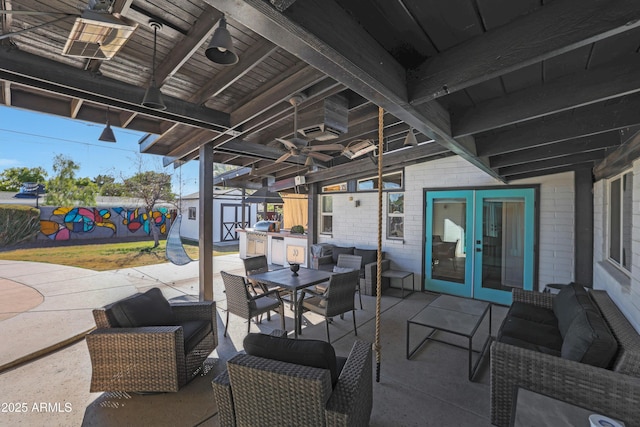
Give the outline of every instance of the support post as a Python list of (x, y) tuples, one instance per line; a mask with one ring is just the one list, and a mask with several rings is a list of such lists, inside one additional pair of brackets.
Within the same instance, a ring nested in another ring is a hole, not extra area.
[(200, 190), (199, 199), (199, 299), (202, 301), (213, 301), (213, 204), (213, 143), (209, 143), (202, 145), (199, 149), (199, 186)]

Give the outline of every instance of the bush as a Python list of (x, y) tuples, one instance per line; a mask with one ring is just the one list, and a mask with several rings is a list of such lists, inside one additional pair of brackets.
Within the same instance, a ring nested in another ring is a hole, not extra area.
[(22, 242), (35, 239), (40, 229), (40, 210), (32, 207), (20, 205), (0, 205), (0, 247), (15, 245)]

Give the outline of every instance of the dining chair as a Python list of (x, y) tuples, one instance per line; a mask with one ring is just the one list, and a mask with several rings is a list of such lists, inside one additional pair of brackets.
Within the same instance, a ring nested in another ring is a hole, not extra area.
[[(359, 273), (359, 277), (362, 276), (362, 257), (358, 255), (340, 254), (338, 257), (338, 259), (333, 271), (337, 273), (343, 273), (348, 271), (357, 270)], [(358, 279), (355, 292), (357, 292), (359, 297), (360, 309), (362, 310), (363, 308), (360, 285), (360, 281)], [(320, 292), (325, 292), (328, 286), (329, 281), (316, 286), (316, 290)]]
[(270, 290), (277, 290), (281, 297), (290, 295), (289, 291), (281, 287), (269, 285), (251, 279), (251, 275), (262, 273), (270, 271), (266, 255), (260, 255), (258, 256), (249, 257), (243, 259), (243, 262), (248, 282), (254, 294), (264, 293)]
[(267, 319), (270, 320), (270, 310), (277, 310), (280, 316), (281, 322), (281, 329), (285, 330), (284, 304), (277, 290), (272, 290), (256, 295), (251, 295), (248, 290), (244, 277), (221, 271), (227, 299), (227, 309), (224, 336), (226, 337), (229, 321), (229, 312), (247, 320), (248, 326), (247, 333), (250, 333), (251, 319), (265, 313), (267, 314)]
[(332, 318), (339, 315), (343, 317), (344, 313), (351, 311), (353, 316), (354, 333), (357, 337), (357, 331), (355, 315), (354, 293), (359, 280), (360, 270), (355, 270), (343, 273), (336, 273), (331, 276), (328, 287), (324, 293), (320, 293), (310, 289), (303, 289), (298, 302), (298, 324), (301, 324), (302, 311), (305, 309), (324, 316), (326, 325), (327, 341), (330, 342), (329, 325)]

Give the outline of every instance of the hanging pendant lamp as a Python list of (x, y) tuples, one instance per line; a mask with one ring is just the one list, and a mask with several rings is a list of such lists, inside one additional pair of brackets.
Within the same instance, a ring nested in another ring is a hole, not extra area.
[(154, 44), (153, 48), (152, 71), (152, 77), (151, 84), (146, 91), (142, 104), (145, 107), (157, 110), (165, 110), (166, 106), (162, 99), (162, 95), (156, 84), (155, 73), (156, 54), (157, 42), (157, 31), (163, 27), (158, 21), (150, 21), (149, 25), (154, 29)]
[(233, 51), (233, 45), (231, 36), (229, 30), (226, 28), (227, 24), (225, 17), (222, 16), (218, 27), (214, 32), (210, 42), (205, 52), (205, 54), (209, 60), (221, 65), (232, 65), (237, 63), (239, 59), (237, 55)]
[(106, 118), (106, 126), (104, 130), (102, 132), (99, 138), (99, 141), (110, 142), (114, 143), (117, 142), (113, 131), (110, 126), (109, 115), (109, 107), (107, 107)]
[(413, 131), (414, 130), (411, 126), (404, 141), (403, 145), (404, 147), (411, 146), (417, 146), (418, 144), (417, 140)]

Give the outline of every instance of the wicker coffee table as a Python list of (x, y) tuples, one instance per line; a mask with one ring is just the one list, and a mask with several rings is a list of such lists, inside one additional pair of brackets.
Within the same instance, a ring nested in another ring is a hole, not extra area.
[[(472, 381), (480, 363), (491, 342), (491, 304), (487, 302), (447, 295), (440, 295), (414, 316), (407, 321), (406, 350), (406, 356), (409, 360), (420, 348), (426, 341), (435, 341), (468, 349), (468, 366), (469, 380)], [(487, 337), (481, 350), (477, 351), (473, 349), (473, 338), (488, 313), (489, 317)], [(410, 325), (415, 325), (432, 329), (430, 333), (414, 348), (410, 348)], [(468, 339), (468, 346), (462, 346), (434, 338), (434, 335), (439, 331), (459, 335)], [(473, 364), (473, 352), (479, 353), (479, 357)]]

